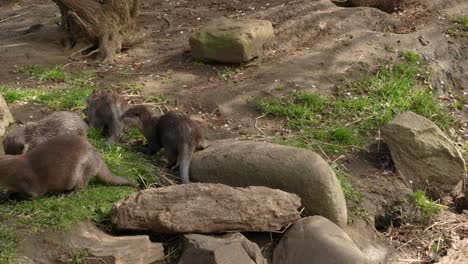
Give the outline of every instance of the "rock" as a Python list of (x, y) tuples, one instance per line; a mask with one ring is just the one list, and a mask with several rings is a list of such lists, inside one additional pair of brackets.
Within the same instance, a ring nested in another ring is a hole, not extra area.
[(263, 54), (264, 49), (263, 46), (273, 40), (274, 34), (272, 23), (267, 20), (251, 20), (243, 19), (235, 20), (222, 17), (209, 21), (203, 28), (191, 35), (189, 41), (191, 48), (192, 56), (197, 59), (205, 61), (214, 61), (226, 63), (239, 63), (246, 62), (254, 58)]
[(183, 240), (184, 250), (178, 264), (203, 264), (207, 263), (220, 264), (235, 264), (239, 263), (248, 264), (266, 264), (266, 261), (262, 255), (260, 248), (254, 243), (250, 241), (241, 234), (239, 233), (228, 233), (228, 234), (216, 237), (196, 234), (189, 234), (184, 236)]
[(127, 236), (116, 237), (108, 235), (93, 225), (89, 224), (80, 224), (77, 229), (73, 231), (74, 233), (69, 239), (68, 246), (76, 252), (86, 252), (88, 256), (83, 263), (90, 264), (121, 264), (125, 263), (146, 264), (153, 263), (163, 259), (165, 255), (162, 243), (152, 243), (147, 235)]
[(206, 149), (195, 153), (191, 162), (190, 171), (190, 178), (195, 181), (220, 183), (238, 187), (253, 186), (264, 186), (279, 189), (299, 195), (306, 215), (321, 215), (341, 226), (345, 226), (347, 222), (347, 212), (345, 199), (340, 184), (334, 172), (327, 163), (317, 154), (309, 150), (262, 142), (227, 140), (210, 141), (210, 146)]
[(346, 233), (336, 225), (325, 218), (320, 216), (314, 216), (300, 219), (285, 233), (273, 252), (273, 264), (345, 264), (365, 264), (370, 262), (363, 254)]
[(10, 112), (8, 107), (2, 95), (0, 93), (0, 137), (2, 137), (5, 135), (6, 129), (10, 124), (14, 123), (14, 119)]
[(450, 194), (457, 195), (461, 193), (462, 182), (465, 176), (465, 163), (461, 153), (446, 135), (431, 121), (412, 112), (405, 112), (395, 117), (394, 119), (382, 128), (382, 135), (390, 150), (392, 158), (399, 173), (413, 190), (426, 190), (426, 192), (431, 198), (436, 199), (442, 198)]
[(146, 189), (116, 203), (111, 212), (112, 222), (117, 229), (130, 230), (148, 230), (161, 233), (219, 233), (229, 231), (251, 231), (268, 232), (280, 230), (301, 217), (297, 210), (300, 206), (300, 199), (297, 195), (262, 187), (235, 188), (220, 184), (200, 184), (194, 183), (158, 188)]

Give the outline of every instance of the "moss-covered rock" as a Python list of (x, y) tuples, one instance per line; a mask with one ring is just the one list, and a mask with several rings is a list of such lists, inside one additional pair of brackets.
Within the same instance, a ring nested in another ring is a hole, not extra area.
[(203, 61), (214, 61), (226, 63), (239, 63), (246, 62), (254, 58), (262, 55), (264, 50), (264, 46), (273, 40), (274, 36), (273, 26), (269, 20), (234, 20), (223, 17), (211, 20), (203, 28), (191, 35), (189, 40), (193, 57)]

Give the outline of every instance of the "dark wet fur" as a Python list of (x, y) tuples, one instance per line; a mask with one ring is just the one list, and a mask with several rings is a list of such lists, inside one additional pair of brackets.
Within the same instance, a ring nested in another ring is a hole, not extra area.
[(199, 124), (184, 114), (177, 111), (170, 111), (160, 117), (154, 117), (149, 109), (145, 106), (135, 106), (127, 110), (122, 117), (123, 121), (142, 130), (148, 142), (148, 149), (147, 154), (155, 154), (162, 148), (166, 148), (166, 157), (168, 161), (168, 167), (173, 167), (179, 164), (180, 172), (180, 176), (183, 183), (189, 183), (189, 167), (192, 156), (195, 151), (204, 148), (204, 142), (201, 128)]
[(128, 105), (124, 98), (114, 91), (108, 90), (95, 90), (86, 100), (87, 108), (82, 111), (86, 117), (86, 121), (93, 127), (103, 131), (103, 135), (107, 137), (106, 143), (115, 143), (119, 138), (124, 129), (124, 127), (119, 118), (128, 107)]
[(73, 135), (61, 135), (53, 138), (40, 144), (26, 154), (20, 155), (0, 155), (0, 186), (5, 188), (10, 191), (17, 192), (29, 195), (33, 199), (41, 196), (49, 192), (66, 192), (85, 188), (91, 178), (95, 176), (102, 182), (112, 185), (127, 185), (135, 187), (138, 185), (128, 179), (114, 175), (110, 172), (101, 156), (84, 137)]
[(55, 112), (36, 122), (30, 122), (20, 127), (18, 127), (9, 132), (3, 141), (3, 143), (5, 154), (14, 155), (22, 154), (28, 152), (41, 143), (59, 135), (75, 135), (87, 137), (88, 127), (84, 121), (77, 114), (70, 112), (61, 112)]

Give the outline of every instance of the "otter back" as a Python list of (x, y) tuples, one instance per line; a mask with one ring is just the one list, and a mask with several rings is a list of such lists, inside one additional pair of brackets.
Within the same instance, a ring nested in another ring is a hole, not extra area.
[(84, 121), (76, 113), (62, 111), (60, 112), (55, 112), (36, 122), (30, 122), (23, 126), (12, 130), (6, 137), (3, 142), (5, 153), (12, 155), (17, 155), (25, 153), (37, 146), (39, 144), (56, 136), (63, 135), (75, 135), (87, 137), (88, 127)]

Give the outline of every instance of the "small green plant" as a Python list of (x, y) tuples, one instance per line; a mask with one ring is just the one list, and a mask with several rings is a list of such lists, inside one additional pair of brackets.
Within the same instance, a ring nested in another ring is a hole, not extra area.
[(348, 177), (342, 170), (335, 168), (335, 172), (337, 177), (340, 182), (340, 184), (344, 194), (347, 201), (351, 201), (355, 203), (357, 203), (363, 200), (364, 196), (358, 191), (354, 189), (354, 188), (349, 181)]
[(11, 228), (3, 225), (0, 225), (0, 264), (7, 264), (11, 262), (14, 258), (16, 254), (16, 245), (17, 241), (14, 229)]
[(431, 218), (441, 211), (442, 207), (441, 205), (437, 203), (426, 197), (425, 192), (421, 190), (409, 194), (409, 195), (412, 199), (416, 207), (417, 207), (421, 214), (421, 220), (423, 220)]
[(330, 154), (340, 153), (351, 148), (359, 148), (363, 146), (369, 133), (376, 131), (391, 120), (396, 114), (409, 110), (433, 120), (441, 129), (446, 130), (454, 123), (454, 119), (438, 102), (433, 96), (431, 91), (425, 84), (429, 75), (422, 65), (422, 60), (417, 53), (410, 51), (402, 51), (402, 61), (393, 65), (381, 60), (379, 68), (375, 75), (350, 82), (346, 81), (339, 85), (335, 96), (297, 92), (293, 92), (285, 98), (258, 101), (258, 107), (265, 114), (286, 117), (287, 121), (287, 126), (297, 132), (294, 137), (286, 140), (285, 144), (325, 151)]
[(460, 17), (454, 18), (453, 17), (452, 22), (454, 22), (454, 25), (448, 29), (447, 33), (452, 36), (467, 37), (468, 37), (468, 16), (463, 16), (465, 17)]
[(384, 46), (384, 50), (390, 53), (396, 53), (396, 48), (392, 46), (386, 45)]
[(87, 84), (95, 79), (96, 75), (93, 71), (84, 71), (73, 73), (65, 71), (64, 67), (60, 65), (56, 65), (48, 68), (35, 65), (32, 65), (19, 70), (19, 72), (26, 74), (32, 78), (42, 81), (64, 82), (67, 83), (81, 85)]
[(233, 68), (228, 68), (224, 70), (218, 72), (218, 77), (226, 81), (229, 79), (231, 79), (235, 75), (241, 72), (243, 68), (241, 67), (237, 67)]

